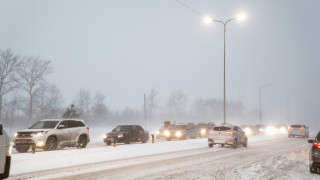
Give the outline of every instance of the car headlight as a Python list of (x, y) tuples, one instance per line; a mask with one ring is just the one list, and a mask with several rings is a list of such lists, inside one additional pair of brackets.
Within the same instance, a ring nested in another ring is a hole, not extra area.
[(159, 135), (160, 133), (159, 129), (158, 131), (157, 129), (156, 134)]
[(164, 133), (166, 137), (172, 136), (171, 135), (171, 134), (167, 129)]
[(280, 133), (283, 134), (287, 133), (287, 128), (285, 127), (281, 127), (280, 129)]
[(182, 132), (180, 131), (178, 131), (174, 134), (178, 137), (181, 137), (182, 136)]
[(117, 138), (122, 138), (123, 136), (123, 134), (121, 134), (117, 136), (119, 137)]
[(252, 134), (252, 132), (251, 128), (248, 128), (248, 127), (244, 129), (245, 134), (250, 135)]
[(18, 135), (17, 131), (14, 135), (14, 137), (17, 137)]
[(43, 141), (39, 139), (37, 143), (37, 146), (44, 146), (44, 142)]
[(201, 129), (200, 133), (202, 134), (200, 135), (206, 135), (207, 132), (206, 129)]
[(259, 131), (262, 132), (265, 130), (263, 128), (259, 128)]
[(276, 133), (276, 129), (272, 126), (268, 126), (266, 129), (266, 133), (270, 135), (272, 135)]
[(107, 138), (107, 134), (104, 134), (103, 137), (103, 139), (106, 139)]
[(45, 132), (40, 132), (32, 134), (33, 137), (35, 137), (43, 135), (47, 133), (47, 131), (43, 131)]

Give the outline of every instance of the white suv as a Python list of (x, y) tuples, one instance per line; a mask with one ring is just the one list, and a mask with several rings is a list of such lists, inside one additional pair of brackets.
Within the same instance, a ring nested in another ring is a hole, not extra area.
[(63, 147), (77, 147), (85, 148), (87, 144), (90, 140), (89, 131), (89, 127), (86, 126), (83, 120), (75, 119), (49, 119), (43, 120), (37, 122), (27, 129), (17, 132), (13, 141), (15, 149), (19, 152), (27, 152), (31, 146), (32, 146), (46, 150), (55, 150), (58, 146)]
[(9, 175), (11, 159), (11, 152), (10, 141), (8, 136), (6, 133), (3, 129), (2, 125), (0, 123), (0, 179), (4, 179), (8, 177)]

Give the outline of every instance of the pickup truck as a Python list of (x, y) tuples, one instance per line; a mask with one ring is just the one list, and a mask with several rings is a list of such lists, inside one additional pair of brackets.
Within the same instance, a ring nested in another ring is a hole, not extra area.
[(103, 139), (106, 144), (107, 145), (111, 145), (111, 143), (120, 143), (129, 144), (132, 142), (139, 142), (146, 143), (149, 139), (149, 132), (144, 130), (141, 126), (137, 125), (119, 125), (110, 132), (105, 134), (103, 138)]
[(11, 151), (10, 140), (8, 136), (4, 130), (2, 126), (2, 124), (0, 124), (0, 179), (4, 179), (9, 177), (10, 166), (11, 160)]

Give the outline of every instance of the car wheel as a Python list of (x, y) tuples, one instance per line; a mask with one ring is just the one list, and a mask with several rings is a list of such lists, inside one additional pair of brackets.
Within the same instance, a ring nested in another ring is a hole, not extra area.
[(87, 144), (87, 140), (86, 136), (82, 135), (81, 135), (78, 141), (78, 146), (79, 144), (80, 148), (85, 148)]
[(56, 150), (57, 146), (57, 139), (53, 137), (49, 137), (46, 142), (46, 144), (44, 150), (48, 151), (55, 150)]
[(310, 167), (310, 173), (316, 173), (316, 168), (315, 168), (311, 166)]
[(146, 143), (147, 142), (147, 138), (145, 137), (143, 137), (142, 142), (142, 143)]
[(112, 142), (111, 141), (107, 141), (106, 144), (108, 146), (110, 146)]
[(247, 138), (246, 138), (243, 143), (243, 146), (246, 147), (247, 147), (248, 142)]
[(208, 144), (209, 148), (212, 148), (213, 146), (213, 144)]
[(130, 144), (131, 143), (130, 138), (131, 137), (127, 137), (124, 141), (125, 144)]
[(235, 139), (232, 146), (235, 150), (237, 147), (237, 140)]
[(171, 141), (171, 138), (166, 138), (167, 141)]
[(221, 144), (222, 149), (224, 146), (224, 144)]
[(15, 148), (17, 151), (17, 152), (22, 153), (24, 153), (28, 151), (30, 147), (30, 145), (26, 145), (28, 146), (19, 146)]

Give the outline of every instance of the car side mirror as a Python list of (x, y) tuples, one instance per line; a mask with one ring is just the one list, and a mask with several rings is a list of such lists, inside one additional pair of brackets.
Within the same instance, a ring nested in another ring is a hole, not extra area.
[(308, 140), (308, 143), (314, 143), (314, 140)]
[(60, 125), (59, 124), (58, 129), (62, 129), (66, 127), (64, 125)]
[(3, 135), (3, 128), (1, 123), (0, 126), (0, 135)]

